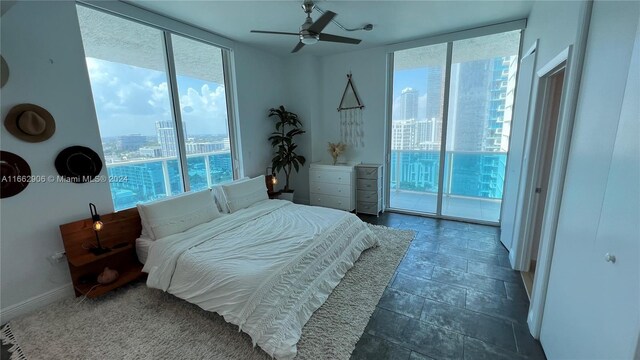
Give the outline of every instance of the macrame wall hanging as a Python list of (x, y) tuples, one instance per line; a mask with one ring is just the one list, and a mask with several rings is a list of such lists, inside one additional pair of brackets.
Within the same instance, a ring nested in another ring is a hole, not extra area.
[(353, 147), (364, 147), (364, 136), (363, 117), (362, 115), (364, 106), (360, 100), (352, 80), (352, 75), (350, 72), (347, 76), (348, 80), (344, 91), (342, 97), (338, 110), (340, 118), (340, 124), (341, 142)]

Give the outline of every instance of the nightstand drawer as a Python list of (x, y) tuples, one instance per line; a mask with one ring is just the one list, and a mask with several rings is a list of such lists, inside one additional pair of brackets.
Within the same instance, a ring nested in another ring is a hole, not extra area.
[(362, 179), (377, 179), (379, 178), (381, 174), (378, 167), (371, 167), (357, 166), (356, 168), (357, 174), (357, 178)]
[(311, 193), (315, 193), (320, 194), (338, 196), (348, 196), (351, 192), (351, 185), (343, 184), (337, 184), (322, 182), (315, 181), (311, 181), (310, 190)]
[(357, 189), (360, 190), (370, 190), (376, 191), (379, 187), (379, 183), (377, 179), (372, 180), (370, 179), (357, 179)]
[(381, 201), (375, 202), (364, 202), (358, 201), (357, 206), (357, 212), (360, 213), (364, 213), (377, 215), (380, 212), (381, 208)]
[(351, 185), (351, 176), (352, 172), (342, 171), (321, 171), (311, 169), (309, 175), (310, 181), (315, 182), (322, 182), (327, 183), (340, 184)]
[(377, 202), (379, 199), (379, 192), (374, 190), (372, 191), (362, 190), (358, 190), (357, 193), (357, 201), (360, 202)]

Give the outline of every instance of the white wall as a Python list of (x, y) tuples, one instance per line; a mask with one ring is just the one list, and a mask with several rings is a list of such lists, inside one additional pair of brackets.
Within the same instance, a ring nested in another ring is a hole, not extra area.
[[(1, 51), (10, 68), (10, 80), (1, 90), (1, 112), (3, 121), (11, 106), (22, 103), (35, 103), (49, 110), (56, 120), (57, 130), (53, 137), (44, 142), (32, 144), (21, 141), (9, 134), (3, 126), (0, 139), (2, 150), (16, 153), (27, 160), (34, 175), (58, 175), (53, 164), (58, 152), (71, 145), (85, 145), (102, 154), (100, 137), (91, 93), (74, 1), (58, 2), (18, 2), (3, 15), (1, 21), (2, 36)], [(67, 263), (53, 264), (46, 257), (63, 249), (58, 225), (88, 217), (88, 202), (94, 202), (101, 214), (113, 211), (109, 185), (105, 183), (78, 184), (46, 183), (29, 185), (23, 192), (13, 197), (0, 200), (0, 305), (3, 323), (15, 316), (65, 296), (73, 296)], [(267, 116), (268, 109), (285, 101), (285, 69), (281, 58), (240, 44), (234, 44), (238, 110), (245, 175), (252, 176), (263, 174), (271, 157), (270, 148), (267, 138), (273, 127)], [(102, 175), (107, 174), (104, 166)]]
[[(318, 57), (298, 53), (285, 58), (286, 78), (286, 98), (282, 100), (287, 110), (297, 113), (306, 133), (296, 138), (297, 150), (298, 154), (305, 156), (306, 162), (299, 172), (291, 175), (291, 186), (295, 191), (295, 202), (309, 204), (309, 164), (314, 161), (313, 143), (319, 140), (318, 134), (323, 123), (323, 119), (320, 114), (321, 94), (323, 79), (320, 75), (320, 62)], [(279, 187), (284, 187), (284, 173), (281, 173)]]
[(234, 51), (237, 92), (238, 114), (240, 121), (240, 128), (243, 166), (245, 176), (252, 177), (265, 174), (266, 167), (270, 165), (272, 156), (270, 144), (268, 140), (269, 135), (274, 129), (273, 122), (268, 116), (268, 110), (273, 107), (277, 107), (285, 101), (285, 73), (282, 59), (271, 54), (240, 44), (236, 44)]
[(320, 161), (331, 162), (331, 157), (327, 150), (327, 142), (335, 142), (340, 141), (340, 132), (338, 107), (347, 82), (346, 76), (350, 71), (353, 75), (352, 79), (359, 96), (365, 107), (363, 111), (364, 147), (348, 146), (343, 160), (347, 161), (384, 164), (386, 104), (387, 53), (388, 49), (384, 47), (375, 48), (323, 57), (321, 59), (322, 92), (321, 113), (323, 124), (318, 135), (314, 134), (313, 153), (314, 161)]
[[(557, 229), (542, 326), (541, 340), (549, 358), (631, 358), (633, 349), (629, 343), (638, 339), (627, 324), (637, 319), (638, 299), (629, 295), (630, 289), (637, 288), (638, 252), (616, 245), (624, 240), (620, 238), (598, 239), (598, 229), (603, 226), (605, 193), (625, 90), (633, 45), (640, 16), (640, 4), (636, 2), (616, 2), (598, 1), (594, 4), (576, 113)], [(604, 253), (618, 246), (618, 264), (604, 262)], [(631, 232), (632, 223), (620, 224), (617, 233)], [(627, 266), (628, 272), (621, 274), (614, 273), (617, 266)], [(630, 162), (640, 162), (638, 153), (626, 159)], [(628, 235), (628, 239), (638, 240), (638, 233)], [(619, 293), (608, 290), (625, 289)], [(639, 81), (636, 77), (628, 81)], [(633, 312), (623, 311), (633, 308)]]
[[(527, 27), (524, 32), (522, 51), (527, 51), (539, 40), (536, 50), (536, 65), (534, 73), (544, 66), (558, 54), (577, 41), (578, 29), (581, 18), (581, 9), (585, 4), (579, 1), (536, 1), (527, 22)], [(510, 144), (505, 192), (502, 208), (510, 214), (504, 215), (506, 221), (504, 230), (510, 232), (514, 228), (512, 249), (518, 249), (516, 244), (521, 238), (520, 233), (522, 224), (519, 220), (523, 205), (526, 180), (529, 176), (522, 167), (528, 160), (524, 139), (531, 135), (527, 133), (527, 127), (531, 127), (530, 120), (530, 113), (519, 112), (521, 107), (529, 107), (531, 113), (535, 107), (534, 101), (529, 104), (529, 98), (517, 96), (515, 106), (516, 110), (511, 129), (512, 139)], [(528, 264), (524, 267), (519, 267), (516, 258), (517, 250), (510, 257), (512, 265), (519, 270), (528, 270)], [(522, 86), (528, 86), (529, 82), (520, 80), (516, 92), (528, 92)], [(537, 81), (534, 81), (531, 91), (531, 99), (535, 99), (538, 91)], [(508, 232), (505, 237), (507, 243), (511, 242)], [(522, 72), (518, 76), (531, 76)], [(516, 218), (509, 215), (516, 211)]]
[[(1, 18), (2, 40), (2, 54), (9, 66), (10, 74), (8, 82), (1, 90), (1, 111), (3, 120), (11, 107), (21, 103), (35, 103), (47, 109), (56, 120), (56, 133), (49, 140), (35, 144), (21, 141), (9, 134), (3, 126), (0, 138), (3, 151), (13, 152), (23, 157), (30, 164), (33, 175), (57, 175), (53, 161), (60, 150), (72, 145), (85, 145), (102, 154), (101, 144), (84, 56), (74, 2), (18, 2)], [(99, 212), (106, 213), (113, 210), (108, 183), (79, 184), (65, 183), (35, 183), (29, 185), (23, 192), (13, 197), (0, 200), (1, 223), (0, 254), (0, 305), (2, 309), (2, 322), (6, 321), (5, 315), (13, 315), (22, 309), (11, 306), (62, 287), (63, 290), (51, 293), (46, 302), (72, 294), (68, 269), (66, 263), (52, 264), (46, 257), (64, 249), (59, 232), (58, 225), (89, 216), (88, 203), (94, 202)], [(104, 166), (101, 175), (107, 174)]]

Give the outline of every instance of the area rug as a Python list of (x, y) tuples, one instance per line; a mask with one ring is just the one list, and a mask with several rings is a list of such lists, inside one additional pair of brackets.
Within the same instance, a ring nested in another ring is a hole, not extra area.
[[(141, 282), (120, 289), (95, 300), (68, 299), (51, 305), (39, 311), (11, 321), (0, 333), (3, 343), (13, 345), (12, 359), (172, 359), (271, 359), (260, 347), (254, 347), (249, 336), (238, 331), (238, 327), (225, 322), (221, 316), (208, 312), (162, 291), (148, 288)], [(297, 359), (348, 359), (401, 259), (414, 236), (414, 231), (398, 230), (381, 226), (369, 225), (380, 240), (380, 246), (365, 251), (322, 306), (314, 313), (304, 328), (299, 342)]]

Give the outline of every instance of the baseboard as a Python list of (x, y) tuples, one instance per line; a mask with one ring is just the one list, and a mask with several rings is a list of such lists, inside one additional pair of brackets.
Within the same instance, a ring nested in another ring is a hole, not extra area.
[(19, 303), (0, 309), (0, 324), (4, 324), (17, 317), (18, 316), (23, 315), (43, 307), (51, 303), (73, 296), (73, 287), (71, 283), (69, 283), (39, 295), (37, 295)]

